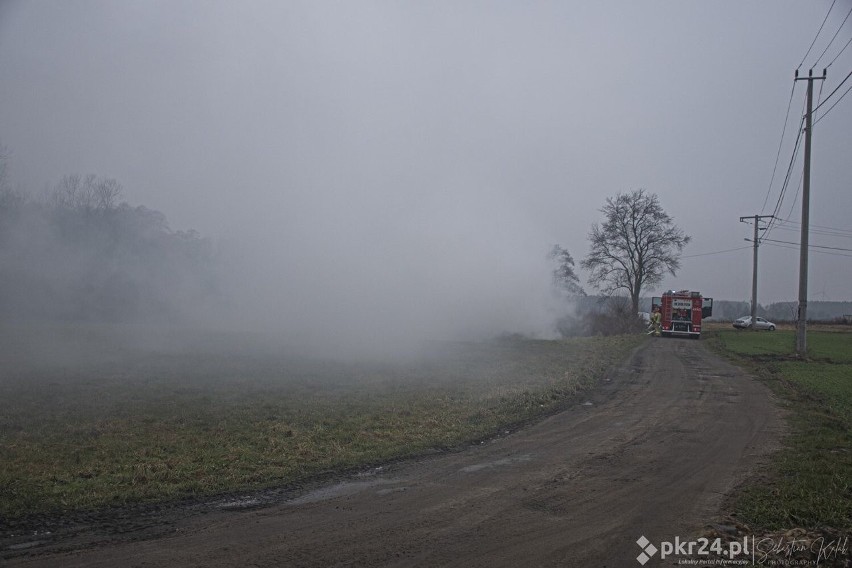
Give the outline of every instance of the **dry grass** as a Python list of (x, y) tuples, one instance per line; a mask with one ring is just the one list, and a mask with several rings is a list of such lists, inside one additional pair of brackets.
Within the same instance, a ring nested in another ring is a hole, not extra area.
[(243, 336), (182, 336), (153, 341), (114, 327), (5, 328), (0, 365), (0, 512), (7, 517), (210, 494), (294, 482), (328, 471), (338, 471), (445, 448), (489, 436), (508, 426), (547, 414), (564, 406), (577, 392), (589, 387), (643, 338), (638, 336), (553, 341), (507, 340), (484, 344), (433, 344), (429, 354), (403, 362), (345, 362), (297, 357)]

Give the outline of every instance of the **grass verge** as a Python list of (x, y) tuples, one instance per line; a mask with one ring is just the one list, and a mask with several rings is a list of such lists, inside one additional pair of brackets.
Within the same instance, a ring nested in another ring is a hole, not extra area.
[(745, 488), (737, 497), (735, 507), (739, 518), (752, 526), (772, 530), (796, 527), (812, 529), (831, 527), (845, 530), (852, 526), (852, 333), (808, 331), (808, 359), (796, 358), (794, 332), (755, 333), (724, 330), (712, 332), (708, 344), (754, 374), (770, 386), (788, 412), (790, 433), (764, 479)]

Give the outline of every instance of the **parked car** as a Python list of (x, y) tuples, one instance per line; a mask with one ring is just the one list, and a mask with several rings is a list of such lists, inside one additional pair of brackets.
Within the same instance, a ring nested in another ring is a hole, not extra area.
[[(754, 328), (758, 330), (762, 330), (775, 331), (776, 325), (772, 322), (760, 317), (756, 317), (755, 321)], [(751, 328), (752, 326), (751, 316), (745, 316), (739, 318), (733, 322), (733, 327), (740, 329), (744, 329)]]

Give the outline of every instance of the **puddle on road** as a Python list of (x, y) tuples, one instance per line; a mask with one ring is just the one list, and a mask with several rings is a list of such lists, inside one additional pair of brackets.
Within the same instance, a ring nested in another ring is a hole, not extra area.
[(238, 498), (225, 501), (218, 504), (218, 507), (222, 509), (237, 509), (254, 507), (263, 503), (260, 499), (252, 497), (245, 497), (243, 498)]
[(35, 541), (29, 541), (21, 543), (10, 545), (6, 547), (6, 550), (15, 551), (25, 550), (31, 548), (43, 545), (48, 543), (50, 541), (42, 540), (37, 540)]
[(374, 479), (367, 481), (362, 481), (342, 482), (331, 486), (318, 489), (310, 492), (298, 498), (287, 501), (287, 505), (300, 505), (319, 502), (343, 496), (353, 495), (360, 492), (375, 486), (395, 483), (395, 480), (385, 479)]
[(528, 454), (518, 456), (505, 458), (490, 462), (468, 466), (461, 469), (460, 471), (467, 473), (471, 473), (483, 470), (484, 469), (489, 469), (511, 465), (515, 463), (531, 461), (532, 456)]

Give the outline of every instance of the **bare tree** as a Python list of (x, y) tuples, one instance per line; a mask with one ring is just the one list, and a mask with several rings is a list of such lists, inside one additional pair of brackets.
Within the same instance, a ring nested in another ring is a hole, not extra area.
[(579, 279), (574, 270), (574, 260), (570, 253), (565, 249), (558, 245), (554, 245), (547, 257), (558, 264), (553, 271), (553, 283), (557, 288), (566, 292), (570, 295), (586, 295), (580, 284)]
[(80, 207), (81, 202), (84, 198), (80, 197), (83, 192), (82, 187), (82, 179), (79, 174), (65, 175), (54, 187), (47, 191), (46, 196), (46, 200), (49, 204), (58, 209), (64, 209), (75, 210)]
[(92, 192), (95, 209), (101, 212), (112, 210), (116, 207), (118, 199), (122, 192), (122, 186), (117, 180), (110, 178), (104, 179), (93, 179), (92, 186)]
[[(26, 199), (26, 195), (23, 191), (14, 189), (11, 185), (8, 174), (8, 160), (11, 154), (6, 146), (0, 144), (0, 215), (6, 215), (12, 210), (19, 208)], [(7, 219), (0, 220), (0, 225), (6, 224)], [(4, 228), (0, 226), (0, 231)]]
[(602, 224), (593, 224), (589, 237), (591, 248), (581, 266), (591, 272), (589, 282), (604, 293), (611, 294), (619, 290), (626, 290), (630, 296), (633, 314), (639, 311), (639, 298), (644, 287), (660, 283), (665, 272), (675, 275), (679, 265), (679, 256), (686, 244), (692, 239), (675, 225), (672, 218), (662, 209), (657, 196), (641, 189), (625, 194), (618, 193), (615, 198), (607, 198), (605, 206), (600, 210), (606, 218)]
[(65, 175), (47, 194), (47, 202), (55, 207), (88, 213), (95, 212), (102, 213), (114, 209), (117, 205), (117, 201), (122, 192), (122, 186), (117, 180), (110, 178), (99, 178), (92, 173), (82, 178), (79, 174)]

